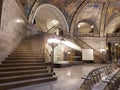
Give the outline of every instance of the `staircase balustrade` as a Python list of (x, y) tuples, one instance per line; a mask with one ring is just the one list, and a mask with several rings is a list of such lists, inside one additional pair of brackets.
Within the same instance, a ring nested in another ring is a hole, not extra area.
[[(80, 45), (81, 48), (87, 48), (95, 50), (94, 51), (94, 56), (99, 60), (101, 61), (99, 62), (109, 62), (107, 60), (108, 58), (105, 54), (101, 53), (92, 47), (82, 40), (76, 35), (75, 34), (71, 35), (67, 32), (66, 31), (61, 29), (62, 28), (58, 28), (63, 31), (64, 31), (62, 35), (59, 35), (60, 38), (60, 36), (66, 38), (67, 39), (71, 39), (75, 41), (78, 45)], [(54, 26), (47, 31), (49, 32), (55, 30), (57, 30), (55, 29), (59, 27)], [(91, 33), (90, 35), (92, 35)], [(79, 41), (79, 42), (78, 43), (78, 41)]]
[(82, 48), (87, 48), (95, 50), (94, 51), (94, 56), (98, 58), (98, 59), (102, 61), (107, 62), (106, 58), (107, 60), (107, 56), (103, 54), (96, 50), (85, 42), (75, 35), (72, 36), (73, 40), (77, 41), (78, 40), (81, 42), (78, 42), (79, 44)]

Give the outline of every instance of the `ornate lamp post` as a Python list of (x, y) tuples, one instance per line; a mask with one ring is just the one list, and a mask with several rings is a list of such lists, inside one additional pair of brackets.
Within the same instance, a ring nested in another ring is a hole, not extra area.
[(53, 37), (49, 39), (48, 38), (48, 43), (51, 47), (52, 48), (52, 52), (51, 55), (52, 53), (51, 58), (51, 67), (50, 72), (54, 73), (53, 72), (53, 68), (54, 56), (54, 50), (55, 48), (58, 44), (60, 40), (57, 39)]

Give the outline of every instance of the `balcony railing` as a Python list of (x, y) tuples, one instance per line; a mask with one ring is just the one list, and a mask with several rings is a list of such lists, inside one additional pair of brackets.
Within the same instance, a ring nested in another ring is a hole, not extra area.
[(107, 34), (107, 37), (120, 37), (120, 33), (113, 33), (111, 34)]

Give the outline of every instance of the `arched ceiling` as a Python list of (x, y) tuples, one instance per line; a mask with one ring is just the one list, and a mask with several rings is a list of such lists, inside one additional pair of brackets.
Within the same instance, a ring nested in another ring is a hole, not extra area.
[(38, 22), (44, 24), (44, 27), (47, 29), (43, 31), (46, 31), (54, 27), (56, 27), (60, 28), (64, 31), (69, 32), (69, 30), (66, 20), (64, 16), (58, 8), (52, 5), (48, 4), (43, 4), (39, 6), (36, 11), (34, 15), (33, 20), (35, 19), (37, 22), (37, 20), (41, 22)]
[(108, 34), (106, 33), (110, 34), (114, 33), (119, 27), (120, 29), (120, 16), (118, 17), (113, 19), (108, 25), (105, 29), (105, 34)]
[[(117, 27), (118, 29), (120, 22), (119, 24), (120, 18), (118, 18), (117, 22), (115, 22), (116, 18), (120, 16), (120, 0), (20, 0), (21, 2), (24, 6), (27, 13), (27, 14), (30, 14), (30, 10), (32, 10), (32, 6), (33, 6), (35, 1), (37, 2), (39, 1), (41, 5), (45, 3), (48, 3), (53, 5), (57, 7), (62, 12), (66, 19), (72, 34), (74, 30), (75, 30), (78, 23), (79, 22), (84, 19), (86, 19), (94, 23), (98, 29), (99, 31), (100, 36), (106, 36), (106, 34), (110, 33), (114, 33), (116, 29)], [(45, 22), (45, 25), (48, 19), (45, 18), (46, 17), (51, 19), (52, 18), (57, 19), (59, 18), (51, 14), (54, 13), (56, 16), (55, 12), (49, 13), (49, 15), (45, 15), (46, 12), (47, 14), (48, 8), (47, 10), (44, 8), (44, 10), (40, 10), (43, 13), (40, 13), (36, 16), (42, 16), (43, 18), (40, 18), (42, 22)], [(60, 26), (63, 27), (64, 25), (63, 26), (60, 22)], [(43, 11), (45, 10), (47, 11)], [(26, 15), (28, 16), (30, 15)], [(59, 19), (58, 21), (60, 21)], [(25, 4), (26, 3), (28, 4)]]

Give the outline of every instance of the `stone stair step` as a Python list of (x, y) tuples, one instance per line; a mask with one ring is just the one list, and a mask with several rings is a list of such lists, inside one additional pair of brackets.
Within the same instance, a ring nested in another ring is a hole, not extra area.
[(24, 56), (28, 57), (29, 56), (34, 56), (32, 57), (36, 56), (39, 57), (37, 56), (42, 57), (44, 56), (41, 54), (12, 54), (7, 57), (16, 56), (14, 57), (19, 56), (24, 57)]
[(46, 69), (42, 69), (40, 70), (29, 70), (15, 71), (10, 71), (2, 72), (0, 73), (0, 77), (6, 77), (15, 76), (24, 75), (31, 74), (44, 73), (48, 73), (48, 70)]
[(11, 54), (23, 53), (24, 54), (28, 53), (29, 54), (38, 54), (36, 53), (41, 54), (41, 51), (30, 51), (32, 52), (28, 51), (15, 51)]
[(19, 47), (14, 50), (16, 51), (33, 51), (32, 48), (29, 48)]
[(52, 76), (52, 74), (48, 73), (40, 73), (36, 74), (31, 74), (23, 75), (15, 76), (5, 77), (1, 77), (0, 80), (1, 85), (2, 83), (6, 83), (10, 82), (19, 81), (31, 79), (39, 78), (43, 78)]
[(57, 79), (58, 78), (54, 76), (52, 77), (40, 78), (27, 80), (20, 81), (9, 83), (0, 84), (0, 88), (1, 90), (5, 90), (8, 89), (6, 90), (19, 87), (28, 85), (39, 84), (44, 82), (48, 82), (53, 81)]
[(46, 66), (48, 64), (44, 63), (36, 63), (38, 62), (34, 63), (35, 62), (31, 63), (2, 63), (4, 64), (0, 65), (0, 69), (2, 67), (11, 67), (22, 66), (20, 67), (25, 66)]
[(43, 54), (39, 53), (15, 53), (17, 54), (12, 54), (8, 56), (27, 56), (25, 57), (30, 56), (39, 56), (43, 57)]
[(12, 71), (16, 71), (20, 70), (18, 71), (23, 70), (33, 70), (37, 69), (35, 70), (40, 69), (38, 70), (42, 69), (46, 69), (48, 67), (44, 66), (26, 66), (22, 67), (6, 67), (0, 68), (0, 72)]
[(43, 53), (37, 52), (12, 52), (14, 53), (10, 53), (14, 55), (15, 53), (15, 55), (18, 54), (23, 54), (21, 55), (26, 54), (30, 54), (31, 55), (32, 54), (37, 55), (35, 54), (39, 55)]
[(38, 59), (43, 59), (43, 57), (9, 57), (5, 59), (7, 60), (12, 59), (13, 60), (18, 59), (16, 60), (21, 59), (27, 59), (27, 60), (31, 59), (40, 60)]
[(45, 63), (45, 61), (43, 60), (6, 60), (2, 62), (3, 64), (6, 63), (36, 63), (34, 62), (39, 63)]

